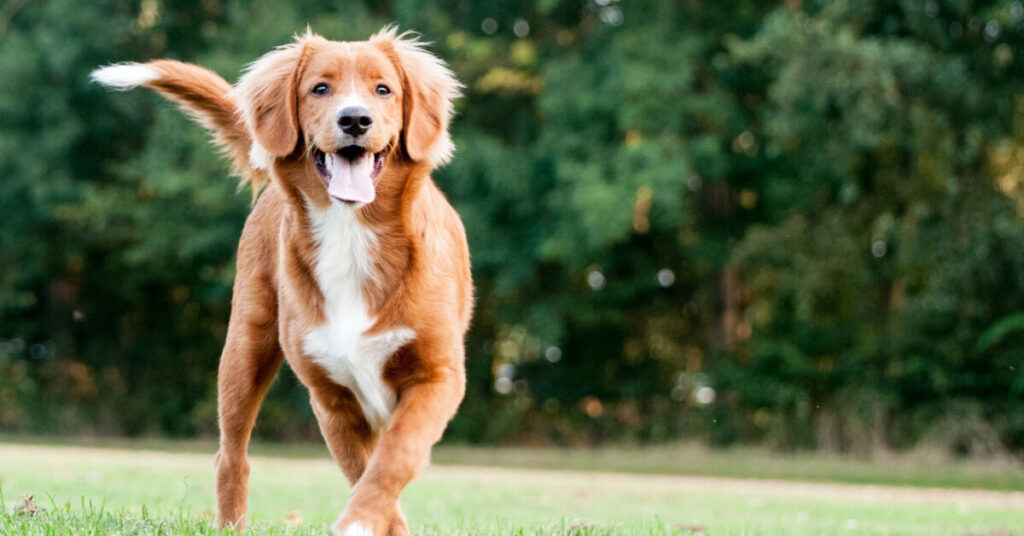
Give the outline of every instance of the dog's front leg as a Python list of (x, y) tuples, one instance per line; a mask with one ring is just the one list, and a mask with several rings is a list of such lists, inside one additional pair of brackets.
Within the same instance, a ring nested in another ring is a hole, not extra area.
[(249, 465), (247, 459), (247, 448), (260, 405), (275, 377), (283, 359), (278, 343), (276, 324), (276, 300), (271, 288), (240, 279), (236, 284), (229, 329), (218, 372), (218, 407), (220, 430), (220, 443), (216, 458), (216, 485), (217, 507), (215, 527), (229, 526), (241, 531), (246, 524)]
[(448, 422), (454, 414), (464, 394), (465, 380), (461, 359), (457, 366), (443, 366), (431, 380), (412, 385), (401, 392), (389, 427), (383, 435), (339, 520), (331, 527), (334, 536), (405, 536), (409, 534), (409, 528), (398, 506), (398, 499), (402, 490), (426, 463), (432, 446), (440, 439)]

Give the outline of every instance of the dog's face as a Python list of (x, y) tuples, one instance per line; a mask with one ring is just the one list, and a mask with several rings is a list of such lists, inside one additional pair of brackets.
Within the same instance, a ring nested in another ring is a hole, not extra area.
[(454, 99), (460, 85), (439, 59), (422, 50), (418, 43), (386, 29), (364, 42), (333, 42), (310, 34), (257, 60), (239, 82), (236, 92), (244, 119), (255, 140), (252, 154), (254, 163), (269, 165), (274, 158), (303, 157), (310, 172), (295, 179), (296, 185), (313, 203), (322, 204), (334, 200), (351, 203), (372, 203), (386, 167), (399, 159), (437, 166), (449, 158), (452, 148), (447, 129)]
[(298, 121), (318, 173), (326, 185), (329, 196), (342, 201), (369, 203), (375, 198), (375, 186), (380, 177), (388, 152), (401, 141), (403, 113), (403, 92), (399, 75), (395, 67), (379, 48), (366, 44), (329, 43), (312, 56), (297, 83), (298, 91)]

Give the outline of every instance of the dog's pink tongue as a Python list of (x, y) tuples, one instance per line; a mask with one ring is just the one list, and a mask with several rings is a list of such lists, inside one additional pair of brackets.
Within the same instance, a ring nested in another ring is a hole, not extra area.
[(375, 199), (375, 190), (371, 176), (373, 165), (373, 155), (367, 152), (352, 161), (337, 154), (327, 154), (328, 166), (332, 174), (328, 185), (328, 193), (335, 198), (344, 201), (370, 203)]

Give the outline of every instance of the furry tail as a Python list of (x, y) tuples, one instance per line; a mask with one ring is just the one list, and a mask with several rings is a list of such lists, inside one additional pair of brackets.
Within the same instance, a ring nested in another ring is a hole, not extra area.
[(187, 113), (212, 133), (215, 142), (232, 159), (235, 170), (246, 181), (251, 183), (254, 197), (268, 181), (266, 155), (262, 154), (241, 120), (241, 115), (232, 93), (233, 87), (216, 73), (198, 66), (171, 60), (158, 60), (145, 63), (125, 63), (106, 66), (93, 71), (91, 75), (92, 80), (107, 87), (118, 90), (125, 90), (140, 86), (150, 87), (176, 103)]

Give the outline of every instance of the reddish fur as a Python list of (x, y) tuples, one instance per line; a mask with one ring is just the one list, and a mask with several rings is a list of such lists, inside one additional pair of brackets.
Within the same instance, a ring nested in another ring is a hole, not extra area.
[[(234, 90), (213, 73), (197, 67), (168, 61), (150, 62), (162, 77), (149, 85), (184, 106), (226, 146), (238, 167), (252, 173), (247, 157), (252, 137), (277, 157), (270, 171), (271, 181), (248, 218), (240, 241), (230, 325), (218, 372), (221, 443), (217, 456), (217, 524), (244, 527), (248, 472), (246, 450), (258, 408), (284, 358), (310, 391), (314, 410), (328, 446), (355, 490), (335, 528), (340, 530), (357, 521), (378, 535), (404, 535), (410, 532), (398, 504), (399, 493), (423, 466), (464, 394), (464, 339), (472, 310), (472, 284), (464, 229), (458, 216), (428, 176), (433, 167), (448, 156), (447, 125), (458, 84), (441, 64), (409, 41), (387, 29), (364, 43), (336, 43), (309, 34), (255, 62)], [(307, 201), (320, 208), (331, 202), (308, 156), (311, 143), (334, 125), (334, 117), (323, 118), (328, 101), (305, 98), (312, 76), (360, 82), (394, 77), (396, 99), (374, 101), (373, 151), (392, 146), (377, 186), (377, 199), (357, 212), (362, 224), (375, 230), (380, 244), (373, 262), (377, 278), (362, 288), (371, 315), (377, 319), (371, 334), (403, 325), (414, 330), (416, 338), (387, 359), (382, 375), (398, 397), (387, 429), (378, 435), (369, 427), (353, 394), (335, 382), (303, 352), (303, 335), (324, 322), (324, 298), (312, 273), (318, 249), (310, 227)]]
[(241, 115), (232, 92), (234, 88), (217, 74), (202, 67), (173, 60), (156, 60), (144, 64), (160, 73), (159, 78), (145, 84), (176, 103), (212, 133), (216, 144), (223, 147), (232, 160), (234, 168), (246, 180), (252, 183), (254, 195), (270, 180), (266, 173), (251, 166), (249, 160), (249, 150), (253, 139), (241, 123)]

